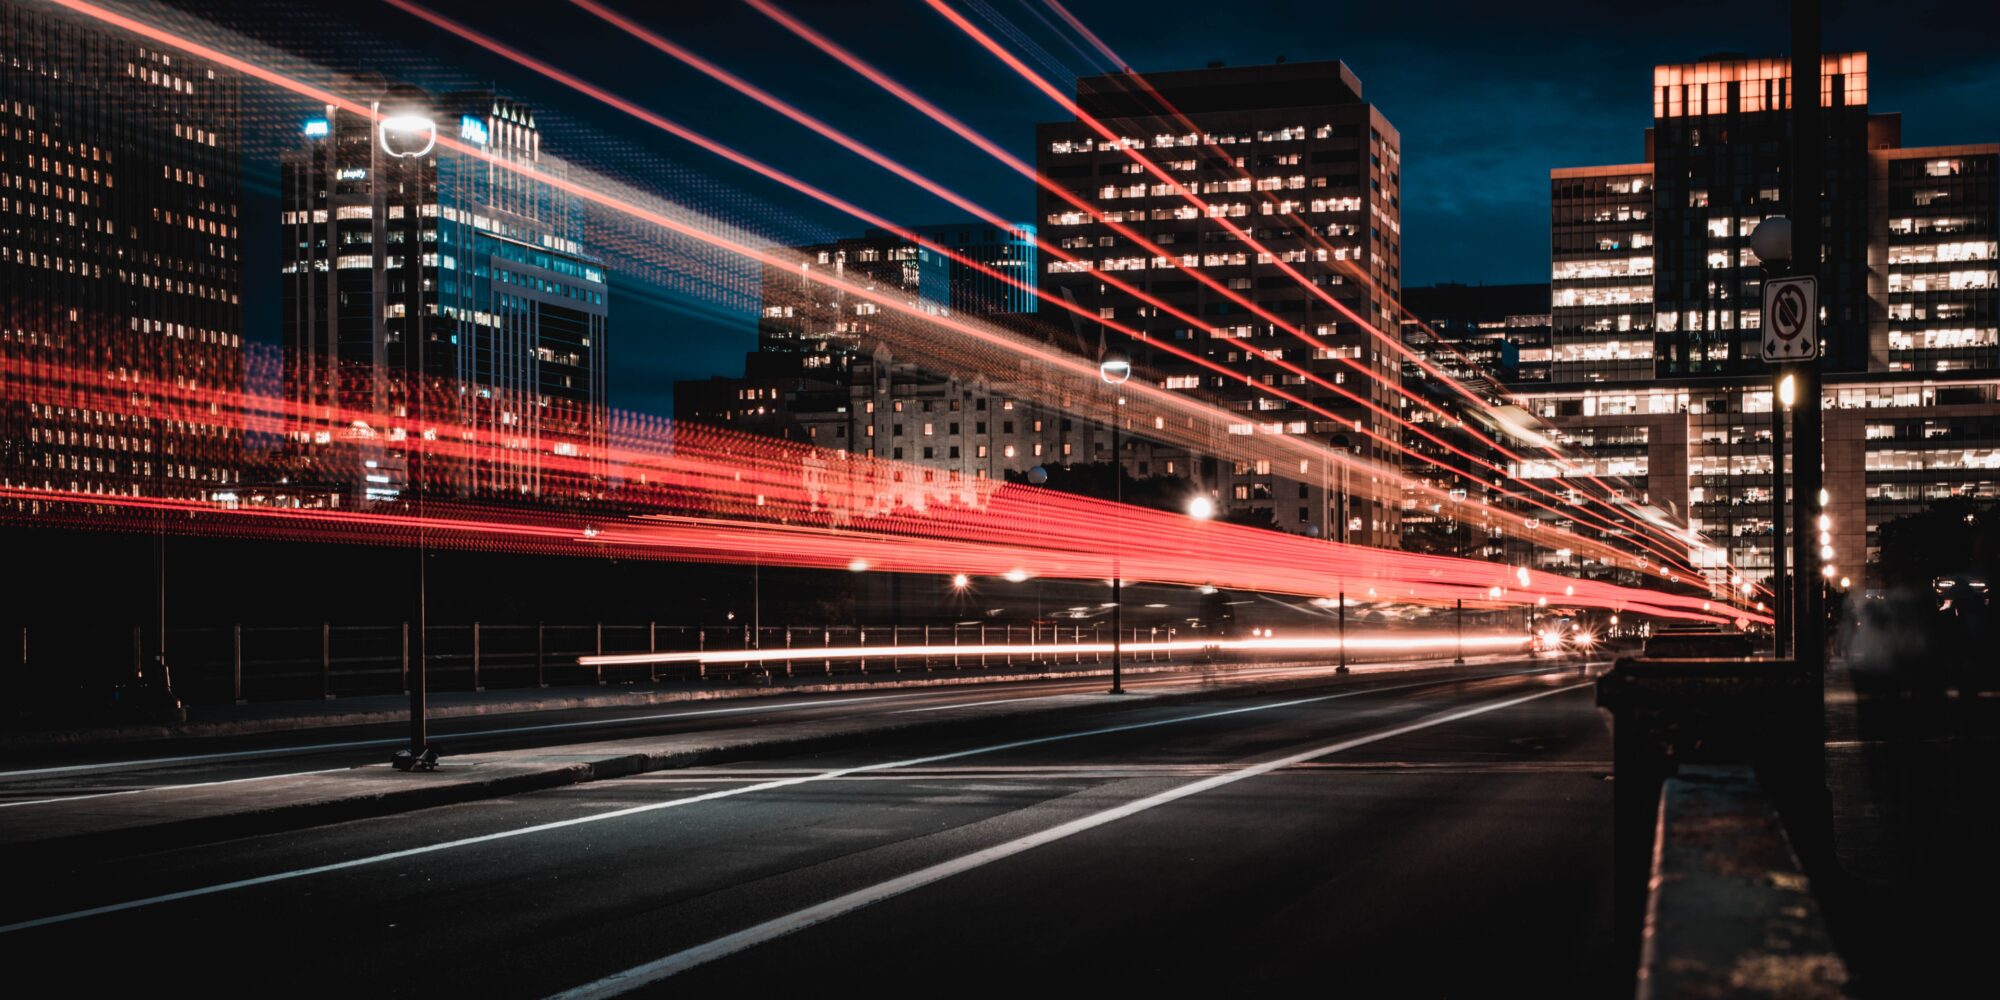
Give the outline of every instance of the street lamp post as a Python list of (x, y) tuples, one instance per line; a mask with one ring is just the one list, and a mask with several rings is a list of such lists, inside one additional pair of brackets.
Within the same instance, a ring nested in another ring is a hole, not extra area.
[(1783, 658), (1790, 648), (1788, 630), (1789, 620), (1785, 517), (1786, 509), (1785, 482), (1785, 420), (1795, 401), (1796, 383), (1789, 373), (1780, 379), (1775, 388), (1772, 411), (1772, 450), (1773, 472), (1772, 517), (1773, 521), (1772, 578), (1774, 613), (1774, 657)]
[[(436, 768), (437, 752), (428, 744), (427, 721), (428, 616), (427, 597), (428, 550), (424, 518), (424, 497), (427, 489), (426, 424), (429, 420), (422, 269), (414, 267), (406, 287), (408, 325), (404, 358), (403, 395), (409, 422), (415, 424), (416, 438), (404, 437), (405, 477), (416, 521), (416, 620), (409, 694), (409, 744), (392, 757), (392, 764), (401, 771), (424, 771)], [(436, 124), (420, 104), (404, 98), (393, 103), (401, 106), (378, 106), (379, 122), (377, 126), (380, 151), (394, 162), (406, 193), (413, 195), (405, 220), (407, 246), (422, 247), (422, 212), (417, 210), (430, 191), (426, 171), (435, 170)]]
[[(1113, 406), (1111, 412), (1112, 434), (1112, 474), (1114, 482), (1114, 517), (1122, 521), (1122, 396), (1116, 389), (1131, 377), (1132, 366), (1130, 360), (1115, 352), (1108, 352), (1101, 356), (1099, 370), (1101, 379), (1113, 389)], [(1122, 574), (1119, 556), (1122, 540), (1122, 528), (1114, 527), (1113, 537), (1112, 590), (1113, 645), (1112, 684), (1109, 693), (1122, 694)]]
[[(1348, 526), (1348, 460), (1343, 456), (1340, 467), (1340, 486), (1338, 496), (1337, 512), (1339, 521), (1337, 539), (1342, 546), (1346, 546)], [(1346, 606), (1344, 592), (1344, 571), (1338, 582), (1338, 654), (1337, 673), (1349, 673), (1348, 652), (1345, 642)], [(1352, 448), (1350, 440), (1345, 434), (1334, 436), (1329, 443), (1345, 451)], [(1344, 555), (1341, 565), (1345, 566)]]

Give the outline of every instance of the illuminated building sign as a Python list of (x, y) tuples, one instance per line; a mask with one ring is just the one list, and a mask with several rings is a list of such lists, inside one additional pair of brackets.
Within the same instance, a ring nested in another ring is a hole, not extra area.
[(303, 124), (303, 134), (308, 137), (327, 137), (330, 132), (330, 122), (323, 118), (307, 119)]
[(462, 115), (459, 127), (459, 135), (462, 140), (478, 145), (486, 145), (489, 141), (489, 131), (486, 122), (481, 118), (470, 115)]
[(356, 180), (365, 179), (367, 172), (364, 168), (343, 168), (337, 171), (337, 179), (342, 180)]

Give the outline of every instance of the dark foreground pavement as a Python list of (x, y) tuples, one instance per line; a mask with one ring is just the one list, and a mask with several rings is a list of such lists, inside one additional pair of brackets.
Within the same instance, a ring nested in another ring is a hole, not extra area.
[(592, 985), (591, 995), (754, 995), (779, 988), (974, 993), (1127, 989), (1488, 995), (1516, 989), (1551, 996), (1622, 993), (1626, 971), (1611, 967), (1609, 742), (1588, 690), (1569, 672), (1382, 690), (1309, 691), (1152, 705), (1101, 715), (1024, 717), (1003, 736), (930, 733), (827, 754), (668, 771), (197, 847), (117, 853), (48, 866), (17, 857), (0, 905), (0, 957), (32, 994), (48, 986), (108, 994), (176, 985), (224, 994), (545, 996)]

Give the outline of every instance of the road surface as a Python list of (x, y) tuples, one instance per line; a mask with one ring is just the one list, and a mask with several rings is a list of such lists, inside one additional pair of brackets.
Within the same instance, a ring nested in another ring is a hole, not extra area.
[(931, 736), (832, 754), (662, 772), (289, 833), (49, 868), (19, 857), (0, 905), (0, 951), (17, 981), (108, 993), (131, 989), (301, 995), (678, 996), (844, 987), (905, 993), (1099, 989), (1265, 993), (1303, 989), (1350, 993), (1599, 995), (1620, 989), (1609, 942), (1609, 741), (1584, 677), (1572, 670), (1409, 687), (1329, 689), (1023, 720), (1004, 735)]

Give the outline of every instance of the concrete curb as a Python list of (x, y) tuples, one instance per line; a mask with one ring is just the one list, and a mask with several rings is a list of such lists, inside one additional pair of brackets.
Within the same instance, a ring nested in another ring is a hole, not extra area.
[[(827, 681), (763, 686), (720, 686), (679, 690), (616, 690), (587, 693), (551, 693), (543, 697), (515, 700), (508, 697), (514, 689), (487, 692), (500, 699), (459, 704), (433, 702), (428, 715), (433, 720), (594, 708), (641, 707), (679, 703), (1000, 683), (1110, 677), (1109, 667), (1088, 669), (984, 674), (959, 673), (878, 680)], [(17, 751), (162, 740), (214, 738), (405, 722), (408, 716), (405, 702), (395, 708), (208, 722), (112, 726), (0, 733), (0, 750)], [(1152, 664), (1124, 668), (1126, 676), (1324, 665), (1321, 660), (1248, 664)], [(474, 692), (444, 692), (442, 697), (473, 696)], [(393, 694), (366, 698), (401, 698)]]
[(839, 750), (891, 740), (908, 740), (943, 732), (972, 735), (1004, 729), (1029, 717), (1048, 718), (1225, 697), (1238, 697), (1359, 684), (1411, 674), (1438, 674), (1437, 684), (1483, 679), (1510, 671), (1444, 665), (1372, 671), (1364, 675), (1321, 674), (1302, 678), (1278, 678), (1238, 684), (1048, 706), (1023, 706), (971, 718), (935, 718), (902, 722), (869, 720), (845, 732), (799, 736), (775, 735), (669, 753), (612, 753), (596, 759), (552, 763), (446, 784), (418, 784), (443, 773), (390, 776), (386, 765), (377, 765), (388, 783), (378, 792), (296, 802), (7, 844), (8, 850), (35, 858), (40, 863), (66, 863), (103, 855), (148, 852), (301, 829), (676, 768)]
[(1852, 996), (1846, 965), (1834, 947), (1823, 916), (1776, 813), (1750, 767), (1688, 766), (1663, 782), (1637, 992), (1639, 1000), (1691, 997), (1790, 998), (1833, 1000)]

